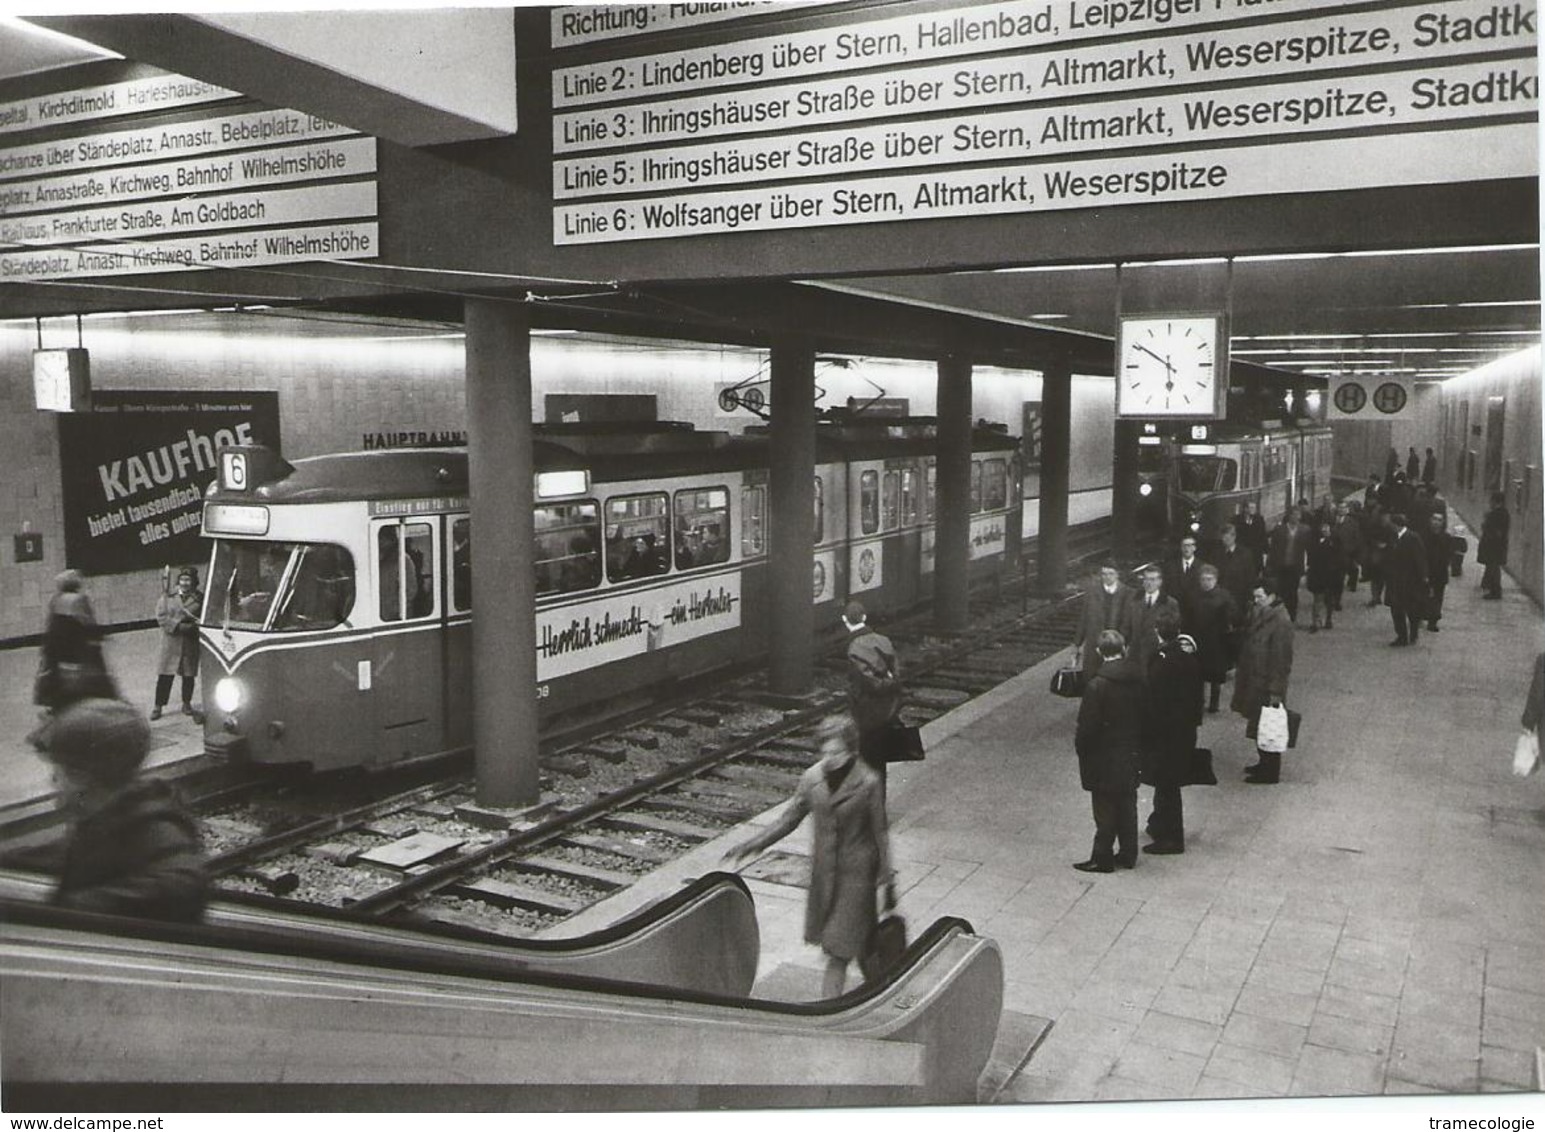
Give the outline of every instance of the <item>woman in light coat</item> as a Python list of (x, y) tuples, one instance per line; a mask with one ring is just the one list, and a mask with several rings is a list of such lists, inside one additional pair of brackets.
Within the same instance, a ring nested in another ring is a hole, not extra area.
[(883, 797), (878, 776), (856, 756), (856, 736), (850, 720), (832, 716), (821, 727), (822, 759), (802, 775), (791, 801), (775, 824), (726, 853), (726, 861), (733, 867), (792, 833), (809, 814), (814, 822), (811, 856), (811, 872), (804, 930), (805, 942), (819, 945), (828, 957), (823, 980), (823, 998), (835, 998), (843, 993), (848, 962), (863, 957), (869, 949), (881, 906), (888, 908), (894, 904), (894, 889)]

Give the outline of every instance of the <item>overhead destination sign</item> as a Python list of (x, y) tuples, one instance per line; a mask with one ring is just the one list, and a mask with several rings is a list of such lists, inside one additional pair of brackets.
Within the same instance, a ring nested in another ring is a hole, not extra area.
[[(1258, 0), (1054, 0), (964, 7), (561, 68), (554, 72), (554, 241), (558, 245), (1137, 203), (1441, 183), (1536, 175), (1538, 84), (1535, 5), (1458, 0), (1354, 8), (1305, 0), (1271, 0), (1267, 22)], [(1329, 132), (1358, 135), (1350, 146), (1325, 144)], [(1141, 147), (1166, 153), (1127, 160), (1119, 151)], [(1351, 169), (1323, 160), (1338, 151)]]
[(200, 80), (173, 74), (157, 76), (35, 96), (24, 99), (0, 102), (0, 134), (34, 129), (67, 126), (111, 117), (174, 109), (210, 102), (242, 97), (239, 93)]
[[(552, 44), (556, 47), (565, 47), (772, 14), (788, 10), (786, 5), (754, 0), (750, 2), (611, 5), (577, 6), (555, 8), (551, 15)], [(823, 6), (817, 2), (801, 4), (802, 9)]]
[[(211, 268), (248, 267), (309, 260), (374, 258), (379, 255), (376, 141), (350, 128), (291, 109), (259, 109), (192, 118), (162, 114), (168, 108), (243, 96), (174, 74), (48, 95), (47, 140), (30, 141), (17, 129), (18, 144), (0, 147), (0, 282), (24, 282)], [(107, 131), (80, 132), (116, 112), (140, 115)], [(57, 137), (55, 115), (73, 114), (77, 133)], [(36, 98), (0, 104), (28, 107), (36, 131)]]

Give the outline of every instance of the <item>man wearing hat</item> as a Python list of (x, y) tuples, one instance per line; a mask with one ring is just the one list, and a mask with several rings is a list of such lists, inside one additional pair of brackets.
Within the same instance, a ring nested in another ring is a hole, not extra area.
[(163, 593), (157, 603), (156, 618), (163, 634), (154, 705), (150, 719), (160, 719), (169, 699), (174, 678), (181, 676), (182, 713), (191, 716), (196, 723), (202, 723), (203, 713), (192, 705), (192, 696), (199, 665), (199, 616), (203, 595), (198, 591), (196, 576), (190, 568), (178, 573), (175, 592)]
[(848, 602), (843, 614), (843, 623), (849, 633), (847, 651), (849, 708), (859, 734), (859, 756), (880, 776), (882, 800), (886, 778), (886, 760), (890, 726), (898, 718), (901, 704), (901, 687), (895, 649), (888, 637), (867, 626), (866, 608), (857, 600)]
[(208, 885), (195, 824), (178, 804), (170, 787), (160, 779), (135, 780), (150, 747), (150, 727), (139, 711), (121, 700), (87, 699), (65, 708), (57, 717), (45, 755), (53, 765), (57, 804), (71, 819), (53, 902), (65, 907), (94, 912), (178, 921), (196, 921), (202, 914)]

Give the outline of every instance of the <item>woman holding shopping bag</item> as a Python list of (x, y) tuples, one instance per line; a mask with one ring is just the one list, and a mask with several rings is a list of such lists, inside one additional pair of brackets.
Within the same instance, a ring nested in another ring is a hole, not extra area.
[[(1231, 709), (1254, 723), (1258, 721), (1263, 707), (1282, 708), (1293, 664), (1294, 627), (1268, 579), (1257, 584), (1252, 591), (1252, 607), (1237, 667)], [(1276, 784), (1280, 779), (1281, 749), (1286, 746), (1285, 741), (1273, 751), (1259, 745), (1257, 762), (1246, 769), (1246, 781), (1255, 784)], [(1286, 716), (1284, 711), (1282, 722), (1285, 731)]]

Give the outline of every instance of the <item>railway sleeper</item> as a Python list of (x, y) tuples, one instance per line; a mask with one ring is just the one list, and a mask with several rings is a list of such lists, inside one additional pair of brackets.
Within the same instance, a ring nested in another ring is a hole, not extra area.
[(592, 832), (576, 832), (563, 835), (555, 844), (595, 850), (653, 865), (663, 865), (675, 859), (675, 854), (647, 843), (623, 840)]
[(636, 875), (555, 857), (539, 855), (523, 858), (515, 864), (516, 868), (533, 867), (555, 874), (570, 877), (591, 885), (614, 890), (631, 886), (639, 879)]
[(793, 771), (801, 771), (816, 762), (816, 752), (809, 748), (800, 748), (786, 749), (779, 747), (762, 747), (748, 754), (748, 758), (757, 763), (765, 763), (787, 768)]
[(703, 776), (706, 781), (725, 781), (755, 786), (787, 794), (792, 791), (797, 775), (768, 768), (762, 768), (739, 763), (726, 763), (714, 768), (707, 774)]
[(757, 810), (763, 810), (787, 797), (787, 792), (775, 792), (769, 788), (760, 788), (747, 784), (718, 784), (699, 779), (682, 785), (679, 789), (689, 795), (711, 802), (716, 799), (732, 805), (753, 807)]
[(968, 701), (969, 696), (962, 692), (952, 689), (937, 689), (921, 687), (906, 689), (904, 706), (929, 709), (948, 710)]
[(609, 815), (602, 819), (603, 827), (626, 831), (651, 832), (663, 833), (689, 842), (701, 842), (713, 839), (723, 833), (721, 829), (690, 824), (656, 816), (647, 812), (629, 811)]
[(583, 757), (599, 758), (614, 765), (620, 765), (628, 760), (629, 749), (619, 741), (597, 741), (574, 749), (565, 753)]
[(476, 880), (459, 883), (443, 890), (450, 895), (478, 900), (500, 907), (517, 907), (552, 915), (565, 916), (574, 914), (593, 903), (535, 885), (503, 879), (481, 878)]
[(659, 736), (640, 729), (622, 733), (619, 737), (621, 741), (643, 750), (655, 751), (661, 746)]
[(680, 811), (733, 825), (739, 823), (756, 811), (744, 807), (732, 809), (709, 800), (676, 794), (668, 794), (642, 800), (636, 804), (639, 808), (652, 813), (658, 810)]
[(723, 713), (706, 707), (694, 707), (679, 709), (674, 713), (677, 717), (690, 723), (705, 727), (716, 728), (723, 723)]
[(692, 724), (670, 717), (646, 721), (639, 726), (660, 732), (675, 738), (680, 738), (689, 735), (692, 729)]
[(571, 754), (560, 754), (543, 757), (539, 759), (539, 767), (576, 778), (589, 777), (590, 767), (586, 761)]

